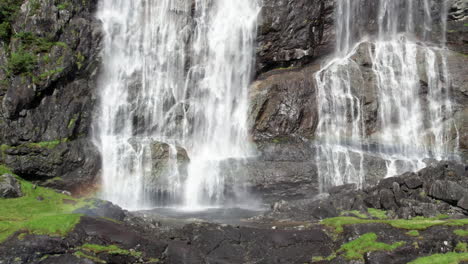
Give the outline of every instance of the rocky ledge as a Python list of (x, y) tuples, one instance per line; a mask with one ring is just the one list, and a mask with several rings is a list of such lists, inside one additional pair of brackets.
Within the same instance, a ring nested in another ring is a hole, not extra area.
[[(272, 204), (271, 209), (257, 216), (241, 219), (234, 225), (207, 222), (201, 219), (178, 220), (143, 212), (130, 213), (108, 202), (93, 199), (75, 198), (46, 188), (38, 187), (11, 175), (1, 176), (10, 182), (0, 185), (5, 189), (21, 184), (22, 192), (17, 195), (23, 197), (0, 200), (4, 214), (21, 203), (26, 210), (34, 210), (28, 207), (39, 208), (42, 212), (29, 219), (29, 212), (16, 211), (14, 215), (18, 220), (7, 219), (1, 225), (0, 263), (219, 263), (428, 263), (461, 263), (468, 258), (468, 213), (466, 202), (468, 191), (468, 171), (465, 165), (448, 162), (439, 162), (419, 172), (381, 180), (376, 186), (357, 191), (352, 185), (339, 186), (330, 190), (330, 194), (322, 194), (310, 199), (289, 200)], [(53, 221), (47, 217), (48, 210), (53, 210), (57, 214)], [(55, 209), (49, 208), (47, 204), (55, 204)], [(48, 218), (47, 227), (43, 224)]]

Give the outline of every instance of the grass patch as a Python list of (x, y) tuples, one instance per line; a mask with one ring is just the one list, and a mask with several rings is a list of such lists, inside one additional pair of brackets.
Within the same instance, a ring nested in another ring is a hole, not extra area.
[(409, 264), (436, 264), (434, 263), (441, 264), (458, 264), (463, 261), (468, 261), (468, 253), (461, 253), (449, 252), (451, 253), (441, 254), (436, 254), (429, 256), (425, 257), (421, 257), (415, 260), (408, 263)]
[(342, 216), (347, 215), (353, 215), (359, 218), (363, 218), (364, 219), (368, 218), (368, 216), (366, 214), (362, 213), (357, 210), (353, 210), (351, 211), (345, 211), (341, 212), (341, 214)]
[(454, 250), (457, 252), (464, 253), (468, 253), (468, 244), (463, 242), (459, 242), (456, 246)]
[(386, 212), (387, 211), (372, 208), (368, 208), (368, 214), (374, 218), (381, 219), (386, 219), (388, 218)]
[(94, 244), (85, 244), (80, 247), (84, 250), (95, 253), (96, 254), (102, 253), (106, 253), (114, 255), (126, 255), (136, 257), (141, 257), (143, 253), (136, 251), (132, 251), (124, 249), (121, 248), (115, 245), (105, 246)]
[(368, 252), (379, 251), (391, 251), (405, 244), (405, 242), (397, 242), (390, 245), (385, 243), (377, 242), (377, 235), (374, 233), (367, 233), (356, 239), (341, 246), (338, 252), (344, 252), (344, 257), (348, 260), (363, 260), (363, 255)]
[(412, 230), (407, 232), (404, 234), (411, 236), (416, 237), (420, 235), (420, 233), (416, 230)]
[(454, 233), (459, 236), (466, 237), (468, 237), (468, 230), (464, 230), (458, 229), (459, 230), (455, 230)]
[(362, 219), (354, 217), (337, 217), (333, 218), (324, 219), (321, 223), (325, 225), (334, 229), (337, 234), (343, 232), (343, 227), (346, 225), (363, 224), (376, 223), (380, 223), (387, 224), (399, 229), (416, 230), (424, 230), (430, 227), (439, 225), (452, 226), (461, 226), (468, 225), (468, 219), (446, 219), (442, 220), (437, 218), (429, 218), (417, 217), (409, 220), (401, 219), (392, 220), (374, 219)]
[(327, 257), (316, 257), (312, 258), (312, 262), (326, 261), (330, 261), (334, 259), (338, 255), (343, 255), (346, 260), (364, 260), (364, 254), (369, 252), (380, 251), (390, 251), (394, 250), (399, 247), (403, 246), (406, 243), (402, 241), (391, 244), (382, 243), (377, 241), (377, 235), (374, 233), (367, 233), (350, 242), (346, 243), (341, 246), (339, 250)]
[[(19, 179), (24, 197), (9, 199), (0, 199), (0, 243), (18, 231), (22, 231), (26, 233), (41, 235), (64, 236), (80, 221), (81, 214), (74, 214), (73, 211), (79, 208), (87, 205), (92, 202), (67, 196), (46, 188), (40, 187), (36, 187), (29, 182)], [(0, 166), (0, 173), (5, 173), (14, 174), (4, 166)], [(77, 201), (75, 204), (63, 203), (64, 199)], [(36, 198), (41, 197), (41, 199)]]

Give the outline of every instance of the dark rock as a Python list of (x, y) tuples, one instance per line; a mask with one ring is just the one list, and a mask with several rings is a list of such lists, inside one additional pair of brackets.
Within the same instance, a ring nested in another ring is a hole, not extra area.
[(468, 194), (468, 189), (464, 188), (455, 182), (449, 181), (444, 181), (436, 180), (430, 187), (428, 195), (434, 198), (445, 201), (452, 204), (456, 204), (467, 192)]
[(252, 131), (255, 140), (278, 138), (277, 141), (281, 141), (285, 137), (289, 137), (293, 135), (299, 135), (305, 137), (310, 137), (314, 134), (317, 123), (316, 100), (315, 102), (316, 93), (314, 73), (319, 70), (319, 65), (312, 65), (299, 70), (280, 70), (270, 73), (252, 84), (250, 94), (251, 103), (249, 116), (250, 122), (253, 126)]
[(468, 194), (466, 194), (458, 201), (457, 206), (463, 209), (468, 210)]
[(4, 174), (0, 176), (0, 198), (14, 198), (21, 197), (22, 195), (21, 186), (17, 179), (13, 176), (9, 174)]
[[(34, 1), (35, 10), (31, 10), (33, 1), (26, 1), (12, 24), (14, 33), (30, 32), (32, 37), (48, 43), (60, 43), (52, 46), (49, 50), (34, 54), (37, 58), (37, 63), (29, 73), (22, 76), (14, 75), (4, 79), (6, 92), (0, 92), (0, 99), (3, 103), (0, 112), (0, 143), (11, 147), (2, 154), (0, 162), (5, 163), (18, 175), (25, 178), (43, 181), (59, 176), (66, 180), (61, 184), (57, 181), (57, 187), (73, 190), (85, 183), (91, 182), (100, 166), (100, 160), (91, 142), (87, 137), (90, 130), (95, 101), (95, 90), (101, 38), (100, 25), (94, 14), (97, 4), (95, 0), (87, 1), (73, 0), (58, 9), (58, 2), (52, 0)], [(31, 143), (55, 142), (53, 141), (64, 141), (57, 149), (41, 149), (27, 146)], [(13, 52), (18, 51), (23, 45), (20, 40), (11, 39), (8, 49)], [(0, 57), (3, 53), (3, 43), (0, 49)], [(4, 74), (2, 66), (0, 77)], [(18, 147), (22, 150), (13, 150)], [(32, 78), (27, 76), (37, 76)]]
[(83, 214), (92, 217), (102, 217), (112, 219), (119, 221), (123, 221), (124, 220), (126, 216), (126, 212), (121, 208), (120, 207), (115, 205), (110, 202), (96, 199), (92, 199), (94, 205), (85, 207), (75, 210), (74, 213), (76, 213)]
[(380, 200), (382, 207), (383, 208), (387, 210), (393, 210), (398, 208), (398, 206), (397, 206), (394, 194), (391, 190), (387, 189), (383, 189), (379, 191), (380, 199)]
[(423, 182), (422, 182), (421, 178), (414, 173), (410, 173), (412, 174), (406, 175), (404, 177), (404, 182), (407, 187), (411, 189), (415, 189), (421, 187), (422, 187)]

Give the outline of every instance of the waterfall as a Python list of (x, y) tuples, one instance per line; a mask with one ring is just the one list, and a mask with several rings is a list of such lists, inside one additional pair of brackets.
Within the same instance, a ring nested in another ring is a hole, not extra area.
[[(242, 159), (253, 154), (249, 141), (247, 125), (248, 87), (251, 78), (257, 17), (260, 8), (256, 1), (246, 0), (231, 1), (227, 0), (161, 0), (157, 1), (137, 0), (102, 0), (97, 15), (102, 22), (104, 30), (103, 68), (100, 80), (100, 109), (95, 121), (95, 141), (102, 153), (102, 197), (130, 210), (158, 206), (181, 206), (194, 207), (220, 205), (224, 198), (224, 175), (220, 164), (229, 159)], [(155, 164), (155, 141), (164, 143), (158, 150), (165, 148), (167, 161), (163, 173)], [(185, 173), (178, 163), (184, 148), (190, 160)]]
[[(385, 162), (386, 172), (383, 176), (392, 176), (408, 171), (415, 171), (425, 167), (429, 159), (451, 159), (456, 151), (457, 133), (454, 123), (450, 118), (452, 111), (449, 89), (450, 85), (450, 77), (447, 68), (445, 41), (447, 2), (424, 0), (378, 0), (376, 18), (376, 32), (359, 32), (355, 27), (367, 19), (366, 24), (371, 22), (370, 14), (364, 13), (362, 1), (341, 0), (337, 1), (336, 14), (336, 55), (315, 75), (318, 91), (318, 110), (320, 119), (317, 130), (317, 161), (321, 192), (331, 186), (348, 183), (355, 183), (360, 187), (364, 185), (366, 175), (371, 169), (367, 164), (370, 159), (379, 159)], [(375, 127), (369, 127), (368, 123), (371, 99), (375, 97)], [(442, 13), (438, 19), (432, 16), (431, 10), (434, 5), (441, 5)], [(369, 56), (370, 69), (359, 64), (359, 56)], [(366, 84), (370, 80), (374, 80), (372, 85)]]

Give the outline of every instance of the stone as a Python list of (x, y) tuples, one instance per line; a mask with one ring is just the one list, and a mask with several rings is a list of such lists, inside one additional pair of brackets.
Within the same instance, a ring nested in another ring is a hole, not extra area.
[(468, 194), (466, 194), (458, 201), (457, 206), (465, 210), (468, 210)]
[(468, 193), (468, 189), (464, 188), (457, 183), (452, 181), (445, 181), (437, 180), (430, 187), (428, 195), (434, 198), (445, 201), (452, 204), (456, 204), (464, 195)]
[(0, 178), (0, 198), (17, 198), (22, 196), (21, 186), (17, 179), (13, 176), (9, 174), (3, 174)]
[(422, 186), (423, 183), (421, 179), (417, 174), (413, 173), (410, 174), (405, 176), (404, 178), (404, 182), (407, 187), (411, 189), (415, 189)]

